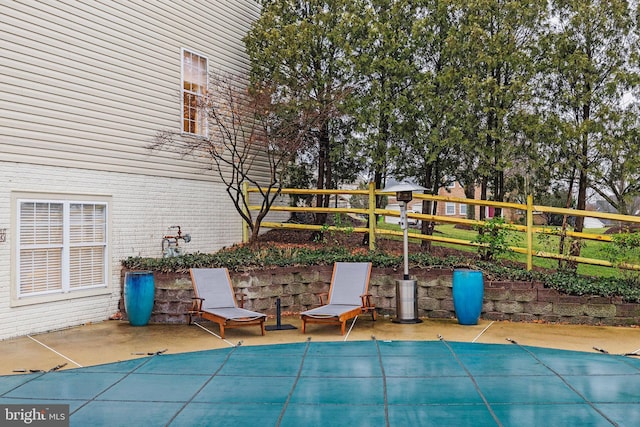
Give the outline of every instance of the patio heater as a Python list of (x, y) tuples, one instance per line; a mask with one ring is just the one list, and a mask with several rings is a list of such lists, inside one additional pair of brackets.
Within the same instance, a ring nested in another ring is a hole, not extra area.
[(413, 191), (422, 191), (426, 189), (418, 185), (406, 183), (400, 183), (386, 188), (382, 191), (389, 192), (395, 192), (400, 208), (400, 226), (403, 231), (403, 251), (404, 269), (403, 280), (396, 280), (396, 318), (392, 319), (392, 322), (405, 324), (414, 323), (419, 323), (422, 321), (418, 318), (417, 297), (417, 281), (410, 279), (408, 264), (408, 232), (407, 209), (408, 204), (412, 199), (412, 195)]

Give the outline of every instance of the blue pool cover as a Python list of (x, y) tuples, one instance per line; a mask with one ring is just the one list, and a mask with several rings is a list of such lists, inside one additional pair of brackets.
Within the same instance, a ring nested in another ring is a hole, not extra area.
[(640, 362), (637, 358), (618, 355), (565, 351), (509, 344), (500, 345), (436, 341), (372, 341), (342, 342), (310, 342), (263, 346), (243, 346), (189, 353), (153, 355), (145, 358), (71, 370), (0, 377), (0, 404), (69, 404), (71, 426), (333, 426), (612, 426), (640, 426)]

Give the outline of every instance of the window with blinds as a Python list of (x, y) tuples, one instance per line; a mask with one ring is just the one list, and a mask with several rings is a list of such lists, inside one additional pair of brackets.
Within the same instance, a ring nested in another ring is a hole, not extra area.
[(81, 203), (73, 201), (52, 201), (18, 200), (18, 297), (54, 293), (68, 292), (74, 290), (106, 286), (107, 254), (107, 205), (103, 203)]

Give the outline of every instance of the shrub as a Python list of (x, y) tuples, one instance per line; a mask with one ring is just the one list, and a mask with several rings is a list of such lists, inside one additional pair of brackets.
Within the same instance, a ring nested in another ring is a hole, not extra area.
[[(189, 268), (224, 267), (234, 271), (248, 270), (273, 266), (330, 265), (337, 261), (370, 262), (376, 267), (402, 269), (404, 257), (379, 251), (365, 252), (353, 252), (346, 248), (329, 246), (318, 249), (303, 247), (282, 247), (272, 246), (256, 249), (245, 246), (240, 246), (222, 250), (213, 254), (194, 253), (170, 258), (152, 258), (130, 257), (122, 261), (122, 267), (132, 270), (151, 270), (161, 272), (187, 272)], [(595, 295), (609, 297), (618, 296), (629, 302), (640, 302), (640, 287), (634, 281), (627, 278), (600, 278), (581, 276), (574, 272), (560, 271), (529, 271), (518, 265), (505, 265), (497, 262), (479, 261), (461, 256), (438, 257), (427, 253), (416, 253), (409, 256), (411, 268), (439, 268), (452, 269), (461, 267), (481, 269), (488, 280), (538, 281), (548, 287), (572, 295)]]
[(503, 255), (513, 254), (509, 251), (510, 240), (516, 237), (510, 237), (509, 230), (514, 228), (506, 223), (503, 217), (494, 217), (484, 222), (482, 226), (477, 226), (478, 234), (472, 242), (479, 243), (478, 252), (480, 259), (484, 261), (489, 261)]
[[(611, 244), (604, 247), (603, 249), (609, 261), (615, 266), (619, 266), (625, 264), (640, 264), (640, 232), (627, 232), (613, 235)], [(636, 270), (621, 269), (623, 277), (628, 281), (640, 288), (640, 273)]]

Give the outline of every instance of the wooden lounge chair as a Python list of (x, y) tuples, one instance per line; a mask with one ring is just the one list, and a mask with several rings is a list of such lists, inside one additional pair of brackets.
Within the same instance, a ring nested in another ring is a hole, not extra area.
[(220, 336), (224, 338), (226, 328), (230, 328), (254, 325), (260, 325), (262, 334), (265, 335), (265, 328), (264, 323), (267, 315), (243, 309), (243, 297), (240, 306), (238, 305), (227, 268), (191, 268), (190, 273), (195, 293), (192, 310), (188, 313), (190, 325), (195, 315), (219, 324)]
[(328, 294), (319, 294), (321, 306), (301, 313), (302, 321), (302, 332), (305, 333), (307, 323), (317, 323), (341, 325), (341, 334), (345, 334), (346, 321), (366, 312), (371, 312), (373, 320), (376, 320), (375, 306), (371, 303), (371, 295), (367, 293), (372, 265), (368, 263), (336, 262), (334, 266), (328, 297), (326, 303), (322, 297)]

